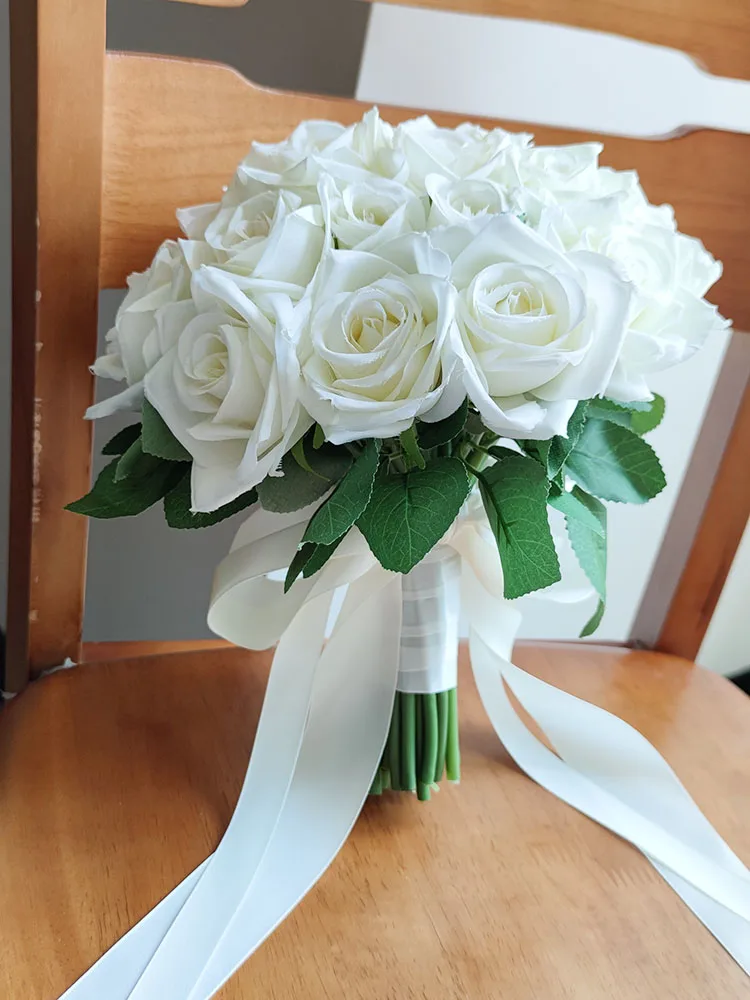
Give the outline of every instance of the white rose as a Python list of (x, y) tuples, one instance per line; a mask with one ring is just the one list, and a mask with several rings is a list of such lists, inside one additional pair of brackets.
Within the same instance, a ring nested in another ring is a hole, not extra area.
[(520, 148), (516, 147), (514, 151), (514, 160), (520, 185), (545, 194), (570, 194), (590, 191), (598, 170), (598, 158), (603, 148), (600, 143), (582, 143), (557, 147), (551, 146), (529, 146)]
[(570, 201), (580, 201), (582, 205), (615, 192), (615, 188), (607, 189), (607, 185), (600, 182), (600, 175), (605, 172), (597, 165), (602, 146), (596, 142), (561, 147), (522, 145), (516, 144), (508, 155), (491, 174), (491, 179), (505, 186), (513, 211), (532, 227), (537, 227), (547, 206), (567, 205)]
[(325, 242), (324, 216), (320, 205), (304, 205), (298, 208), (290, 208), (296, 202), (289, 192), (280, 192), (276, 199), (271, 219), (264, 214), (264, 208), (271, 208), (271, 202), (260, 196), (252, 199), (252, 207), (244, 203), (233, 212), (226, 210), (226, 216), (221, 212), (206, 230), (206, 236), (218, 244), (223, 243), (229, 246), (224, 252), (218, 251), (218, 266), (237, 275), (278, 282), (293, 297), (299, 298), (311, 280), (320, 262)]
[(371, 254), (356, 250), (330, 252), (316, 279), (309, 322), (301, 337), (299, 349), (303, 380), (302, 404), (324, 430), (328, 440), (338, 444), (363, 438), (396, 436), (408, 428), (416, 417), (437, 420), (456, 409), (464, 395), (459, 381), (452, 378), (452, 371), (442, 354), (453, 319), (454, 291), (447, 279), (451, 260), (432, 248), (426, 235), (405, 236)]
[(703, 296), (721, 275), (721, 266), (704, 248), (700, 241), (660, 226), (648, 225), (636, 231), (623, 229), (604, 242), (603, 251), (614, 260), (633, 282), (636, 293), (630, 312), (627, 334), (607, 392), (613, 398), (626, 401), (651, 398), (647, 376), (685, 361), (699, 350), (712, 332), (730, 325)]
[(213, 262), (236, 274), (275, 280), (304, 289), (311, 279), (320, 260), (325, 240), (324, 216), (318, 201), (316, 189), (292, 191), (266, 185), (250, 178), (240, 183), (235, 181), (220, 203), (178, 210), (178, 218), (184, 231), (205, 242), (213, 253)]
[(587, 196), (592, 199), (615, 198), (620, 202), (623, 222), (660, 225), (676, 231), (674, 211), (670, 204), (654, 205), (650, 203), (640, 183), (636, 170), (619, 171), (606, 166), (598, 168), (592, 180), (591, 188), (587, 192)]
[(529, 138), (522, 134), (514, 135), (498, 128), (489, 132), (478, 125), (464, 123), (453, 129), (438, 127), (427, 115), (402, 123), (397, 130), (407, 160), (409, 172), (409, 185), (421, 194), (425, 187), (425, 179), (431, 174), (438, 174), (451, 179), (473, 178), (482, 179), (498, 174), (503, 174), (504, 165), (514, 149), (524, 145)]
[(629, 313), (627, 334), (607, 394), (625, 401), (651, 398), (647, 375), (685, 361), (702, 346), (711, 332), (727, 323), (703, 297), (721, 274), (721, 267), (697, 240), (676, 232), (671, 206), (649, 206), (637, 181), (630, 174), (616, 195), (590, 200), (580, 199), (543, 210), (538, 228), (546, 238), (568, 249), (591, 249), (610, 258), (633, 285), (635, 292)]
[(373, 108), (364, 115), (362, 120), (344, 131), (314, 156), (322, 172), (340, 180), (365, 182), (373, 176), (404, 183), (407, 179), (408, 167), (397, 130), (380, 118), (377, 108)]
[(622, 345), (632, 289), (605, 257), (587, 252), (562, 254), (512, 215), (502, 215), (492, 220), (455, 258), (452, 275), (458, 293), (457, 322), (451, 344), (463, 368), (465, 389), (488, 428), (505, 437), (539, 439), (565, 433), (568, 419), (577, 401), (604, 393)]
[(725, 329), (730, 323), (719, 314), (717, 307), (704, 300), (681, 292), (667, 305), (654, 303), (639, 312), (629, 325), (623, 347), (605, 394), (611, 398), (626, 401), (652, 399), (649, 385), (650, 374), (676, 365), (688, 359), (702, 346), (711, 332)]
[(662, 227), (675, 232), (676, 228), (673, 211), (670, 205), (653, 206), (649, 203), (634, 171), (615, 171), (609, 168), (600, 168), (590, 177), (590, 184), (584, 192), (572, 190), (549, 192), (545, 203), (526, 190), (514, 193), (514, 204), (523, 209), (528, 221), (544, 238), (566, 250), (584, 249), (605, 253), (607, 244), (615, 234), (625, 229), (633, 233), (648, 225)]
[(276, 211), (277, 202), (281, 199), (291, 210), (317, 200), (315, 188), (300, 188), (293, 191), (262, 183), (254, 179), (235, 175), (220, 202), (204, 204), (177, 209), (176, 215), (182, 231), (189, 239), (205, 241), (217, 249), (231, 250), (253, 236), (266, 235)]
[(204, 238), (208, 244), (217, 250), (234, 254), (257, 245), (268, 237), (275, 221), (300, 207), (303, 202), (298, 193), (277, 188), (269, 188), (255, 182), (242, 192), (248, 195), (243, 201), (223, 203), (205, 228)]
[(218, 202), (180, 208), (176, 210), (177, 220), (183, 232), (188, 239), (198, 241), (204, 241), (206, 228), (215, 217), (222, 204)]
[[(184, 326), (175, 345), (145, 377), (145, 394), (172, 432), (192, 456), (192, 503), (195, 511), (212, 511), (246, 492), (277, 467), (284, 453), (303, 435), (311, 422), (299, 405), (299, 368), (293, 343), (296, 320), (293, 303), (288, 295), (266, 290), (256, 280), (236, 278), (214, 267), (205, 267), (193, 276), (193, 294), (200, 311)], [(244, 293), (243, 286), (254, 294), (254, 300)]]
[(430, 174), (425, 179), (425, 187), (431, 201), (428, 228), (432, 229), (442, 226), (464, 226), (473, 231), (478, 231), (490, 217), (509, 210), (510, 204), (506, 193), (500, 186), (490, 181), (473, 179), (450, 179), (438, 174)]
[(250, 151), (238, 168), (237, 175), (238, 183), (250, 178), (267, 185), (294, 188), (314, 186), (318, 180), (319, 168), (315, 155), (328, 146), (345, 131), (343, 124), (327, 121), (310, 120), (301, 123), (288, 138), (278, 143), (253, 143)]
[(92, 365), (92, 372), (98, 377), (127, 382), (125, 390), (88, 408), (86, 415), (88, 419), (97, 419), (121, 410), (138, 408), (143, 398), (143, 377), (173, 344), (181, 328), (196, 313), (189, 293), (193, 270), (212, 259), (212, 251), (206, 245), (192, 241), (170, 241), (163, 243), (149, 268), (143, 272), (131, 274), (127, 279), (128, 291), (117, 312), (114, 326), (106, 335), (106, 352)]
[(324, 176), (319, 184), (320, 198), (327, 223), (339, 249), (350, 249), (371, 250), (405, 233), (423, 231), (426, 225), (426, 214), (422, 200), (403, 185), (371, 176), (367, 181), (347, 182)]

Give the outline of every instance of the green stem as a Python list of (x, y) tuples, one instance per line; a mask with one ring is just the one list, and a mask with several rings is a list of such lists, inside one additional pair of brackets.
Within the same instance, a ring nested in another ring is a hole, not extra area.
[(480, 472), (487, 466), (488, 460), (491, 456), (487, 450), (479, 446), (474, 446), (465, 459), (465, 462), (475, 473)]
[(423, 755), (423, 695), (414, 695), (415, 707), (415, 764), (417, 780), (419, 780), (421, 773), (421, 767)]
[(449, 711), (448, 734), (446, 753), (446, 768), (448, 780), (456, 782), (460, 780), (460, 757), (458, 725), (457, 691), (454, 687), (449, 693)]
[(416, 749), (415, 742), (416, 716), (415, 695), (402, 692), (400, 698), (401, 760), (401, 789), (407, 791), (415, 791), (417, 783), (416, 778)]
[(401, 776), (400, 733), (400, 693), (396, 691), (387, 748), (387, 758), (391, 775), (391, 787), (397, 792), (402, 789)]
[(425, 694), (421, 696), (423, 711), (423, 750), (420, 771), (421, 781), (428, 786), (434, 781), (438, 754), (438, 711), (436, 694)]
[(417, 786), (417, 795), (419, 801), (429, 801), (431, 797), (431, 788), (430, 784), (426, 784), (420, 780)]
[(435, 696), (436, 702), (438, 725), (438, 733), (436, 763), (434, 778), (435, 783), (439, 783), (442, 779), (445, 768), (446, 750), (448, 737), (449, 715), (449, 691), (444, 691), (439, 693)]
[(406, 431), (402, 432), (399, 439), (404, 455), (408, 461), (409, 468), (415, 468), (424, 469), (426, 464), (424, 456), (420, 448), (417, 437), (416, 424), (413, 423)]

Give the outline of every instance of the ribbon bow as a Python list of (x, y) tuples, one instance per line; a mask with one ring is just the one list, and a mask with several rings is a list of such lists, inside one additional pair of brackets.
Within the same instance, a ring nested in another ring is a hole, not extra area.
[[(217, 851), (147, 915), (64, 994), (62, 1000), (208, 1000), (293, 909), (333, 861), (359, 815), (380, 761), (387, 735), (398, 674), (403, 577), (380, 568), (360, 533), (353, 528), (318, 575), (297, 581), (288, 594), (273, 576), (288, 566), (300, 542), (310, 510), (287, 516), (258, 511), (240, 528), (230, 552), (217, 569), (208, 624), (218, 634), (250, 649), (265, 649), (278, 642), (248, 770), (235, 812)], [(496, 732), (517, 764), (542, 787), (638, 847), (740, 965), (750, 975), (750, 873), (710, 825), (662, 757), (643, 736), (619, 718), (531, 676), (510, 662), (510, 653), (520, 619), (519, 611), (503, 597), (502, 568), (482, 515), (471, 507), (433, 551), (432, 558), (460, 558), (463, 608), (469, 622), (471, 662), (480, 696)], [(506, 686), (546, 734), (556, 752), (552, 752), (526, 728), (509, 700)], [(324, 642), (335, 591), (348, 588), (328, 641)]]

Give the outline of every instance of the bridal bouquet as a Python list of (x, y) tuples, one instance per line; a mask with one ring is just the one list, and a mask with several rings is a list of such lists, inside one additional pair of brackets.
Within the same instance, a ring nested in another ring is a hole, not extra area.
[[(635, 174), (598, 166), (598, 144), (537, 148), (530, 136), (466, 124), (447, 130), (422, 117), (391, 128), (372, 109), (353, 128), (326, 121), (306, 121), (281, 144), (254, 144), (219, 203), (179, 211), (184, 238), (163, 243), (146, 273), (134, 274), (94, 373), (124, 383), (122, 391), (89, 408), (89, 418), (135, 409), (140, 416), (103, 449), (112, 458), (89, 493), (69, 509), (95, 518), (135, 515), (160, 501), (172, 528), (206, 527), (255, 504), (278, 515), (303, 510), (298, 546), (286, 573), (285, 589), (310, 586), (350, 533), (360, 533), (382, 568), (405, 575), (401, 655), (420, 662), (401, 669), (388, 739), (371, 791), (409, 790), (426, 800), (443, 776), (459, 778), (455, 677), (456, 612), (428, 555), (458, 520), (481, 506), (484, 535), (500, 554), (504, 596), (511, 599), (555, 585), (561, 573), (547, 508), (563, 514), (569, 541), (598, 598), (598, 608), (581, 633), (588, 636), (600, 623), (606, 600), (606, 508), (604, 502), (645, 503), (666, 485), (661, 465), (644, 436), (661, 422), (665, 401), (648, 390), (649, 375), (690, 357), (723, 320), (704, 298), (721, 269), (698, 241), (678, 233), (670, 207), (649, 205)], [(452, 629), (448, 650), (422, 641), (429, 631)]]

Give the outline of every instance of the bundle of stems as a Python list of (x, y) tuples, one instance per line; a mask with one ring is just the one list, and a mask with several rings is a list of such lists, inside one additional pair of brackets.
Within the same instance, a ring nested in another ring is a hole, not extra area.
[(387, 790), (415, 792), (421, 801), (427, 801), (445, 775), (449, 781), (460, 781), (460, 760), (457, 707), (457, 689), (453, 689), (435, 694), (413, 694), (397, 691), (388, 737), (381, 762), (369, 793), (378, 795)]

